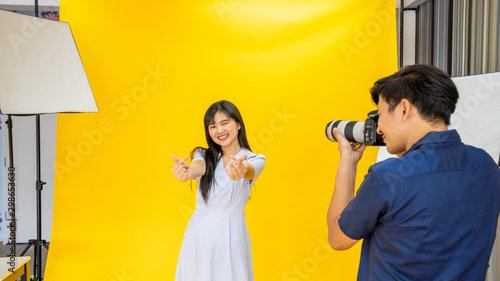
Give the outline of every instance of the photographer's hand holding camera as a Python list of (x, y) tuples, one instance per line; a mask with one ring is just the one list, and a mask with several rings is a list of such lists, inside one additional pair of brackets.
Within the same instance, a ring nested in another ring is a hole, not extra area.
[(357, 280), (484, 280), (495, 237), (500, 206), (500, 171), (494, 161), (485, 151), (463, 144), (457, 131), (447, 129), (458, 98), (458, 92), (453, 82), (445, 73), (434, 67), (426, 65), (412, 65), (376, 82), (371, 90), (372, 99), (378, 106), (378, 121), (375, 125), (378, 137), (382, 137), (389, 153), (396, 154), (400, 158), (391, 158), (371, 166), (355, 196), (355, 181), (357, 164), (362, 156), (366, 145), (347, 140), (344, 136), (352, 134), (346, 131), (354, 125), (336, 128), (326, 133), (329, 138), (333, 134), (339, 145), (340, 159), (327, 219), (330, 245), (337, 250), (346, 250), (364, 238)]

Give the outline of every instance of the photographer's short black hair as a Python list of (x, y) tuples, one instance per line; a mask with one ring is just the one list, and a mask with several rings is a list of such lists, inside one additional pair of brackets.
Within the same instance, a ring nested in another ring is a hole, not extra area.
[(390, 76), (378, 80), (370, 90), (373, 101), (378, 105), (379, 97), (383, 97), (385, 101), (389, 104), (389, 112), (392, 112), (402, 99), (408, 99), (417, 109), (422, 118), (429, 122), (438, 122), (442, 120), (448, 125), (450, 124), (450, 115), (454, 112), (459, 96), (458, 91), (454, 83), (447, 74), (435, 67), (430, 65), (419, 64), (404, 67), (399, 71)]

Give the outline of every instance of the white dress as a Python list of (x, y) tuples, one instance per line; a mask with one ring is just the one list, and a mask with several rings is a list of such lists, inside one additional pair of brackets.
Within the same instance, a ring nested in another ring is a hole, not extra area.
[[(247, 153), (247, 157), (243, 162), (252, 164), (255, 170), (254, 180), (241, 179), (234, 182), (227, 176), (222, 158), (218, 163), (215, 172), (216, 185), (212, 187), (207, 202), (204, 201), (198, 187), (196, 208), (186, 229), (178, 261), (175, 281), (254, 281), (250, 238), (245, 219), (244, 209), (250, 195), (251, 187), (264, 168), (266, 159), (263, 155), (255, 154), (243, 147), (242, 150), (234, 157), (239, 158)], [(204, 150), (196, 153), (193, 160), (204, 160), (203, 156)]]

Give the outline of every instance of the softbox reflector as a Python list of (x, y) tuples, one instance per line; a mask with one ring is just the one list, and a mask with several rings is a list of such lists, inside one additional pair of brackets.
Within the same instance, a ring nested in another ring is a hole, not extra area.
[(22, 115), (70, 112), (99, 112), (69, 25), (68, 23), (58, 22), (0, 10), (0, 110), (1, 114)]

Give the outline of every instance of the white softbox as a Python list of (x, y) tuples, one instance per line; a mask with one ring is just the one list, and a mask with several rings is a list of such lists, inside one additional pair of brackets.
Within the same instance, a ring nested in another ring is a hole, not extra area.
[(0, 10), (0, 110), (1, 114), (22, 115), (69, 112), (97, 112), (98, 109), (70, 28), (68, 24)]

